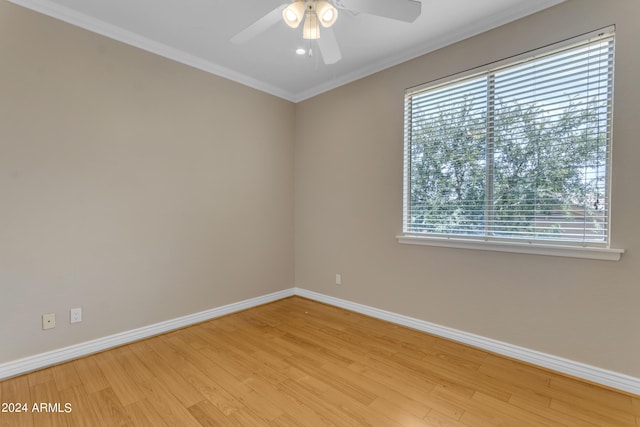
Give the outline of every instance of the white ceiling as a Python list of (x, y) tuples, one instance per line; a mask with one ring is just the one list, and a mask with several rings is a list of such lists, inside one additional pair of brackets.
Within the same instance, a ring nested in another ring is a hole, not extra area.
[(342, 61), (326, 66), (318, 52), (311, 57), (294, 54), (297, 47), (308, 48), (310, 41), (302, 39), (301, 28), (291, 29), (282, 22), (245, 44), (233, 44), (228, 39), (287, 0), (9, 0), (15, 3), (83, 28), (295, 102), (302, 100), (463, 39), (560, 3), (565, 0), (422, 0), (422, 15), (412, 24), (361, 13), (351, 13), (341, 10), (333, 29), (342, 53)]

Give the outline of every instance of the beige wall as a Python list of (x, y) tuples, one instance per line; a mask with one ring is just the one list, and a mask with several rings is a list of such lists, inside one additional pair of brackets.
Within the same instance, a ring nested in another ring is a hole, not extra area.
[[(296, 111), (295, 196), (296, 286), (413, 317), (638, 377), (640, 369), (640, 206), (637, 187), (640, 182), (638, 124), (640, 105), (640, 47), (640, 3), (636, 0), (571, 0), (566, 3), (300, 103)], [(617, 24), (617, 43), (612, 194), (613, 246), (627, 249), (620, 262), (615, 262), (403, 245), (394, 238), (402, 229), (403, 97), (404, 89), (612, 24)], [(342, 273), (343, 286), (335, 286), (335, 273)]]
[[(3, 1), (0, 5), (0, 363), (285, 289), (293, 286), (293, 156), (295, 105), (291, 103), (79, 29)], [(57, 312), (57, 328), (41, 331), (41, 313)], [(69, 325), (69, 308), (83, 307), (84, 322)]]

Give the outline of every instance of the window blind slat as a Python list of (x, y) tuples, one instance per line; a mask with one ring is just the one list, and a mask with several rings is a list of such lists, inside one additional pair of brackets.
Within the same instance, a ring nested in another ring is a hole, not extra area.
[(612, 109), (613, 63), (613, 34), (510, 65), (446, 85), (409, 91), (405, 97), (405, 232), (450, 236), (468, 236), (529, 241), (562, 241), (598, 246), (609, 242), (609, 197), (608, 190)]

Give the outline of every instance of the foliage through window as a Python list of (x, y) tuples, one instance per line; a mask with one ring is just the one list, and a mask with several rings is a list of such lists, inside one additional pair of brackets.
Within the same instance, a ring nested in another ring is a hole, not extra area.
[(609, 191), (614, 40), (612, 33), (608, 33), (541, 55), (433, 87), (422, 87), (408, 90), (405, 96), (405, 175), (404, 232), (429, 236), (452, 237), (609, 247)]

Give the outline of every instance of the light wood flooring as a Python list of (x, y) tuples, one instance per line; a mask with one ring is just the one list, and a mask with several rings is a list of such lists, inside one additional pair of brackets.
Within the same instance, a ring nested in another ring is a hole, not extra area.
[[(286, 299), (1, 382), (0, 402), (28, 403), (28, 413), (0, 413), (0, 426), (171, 426), (472, 426), (640, 426), (640, 399), (572, 379), (489, 353), (388, 323), (298, 297)], [(40, 413), (32, 411), (34, 403), (52, 403), (48, 409), (71, 410), (67, 413)]]

